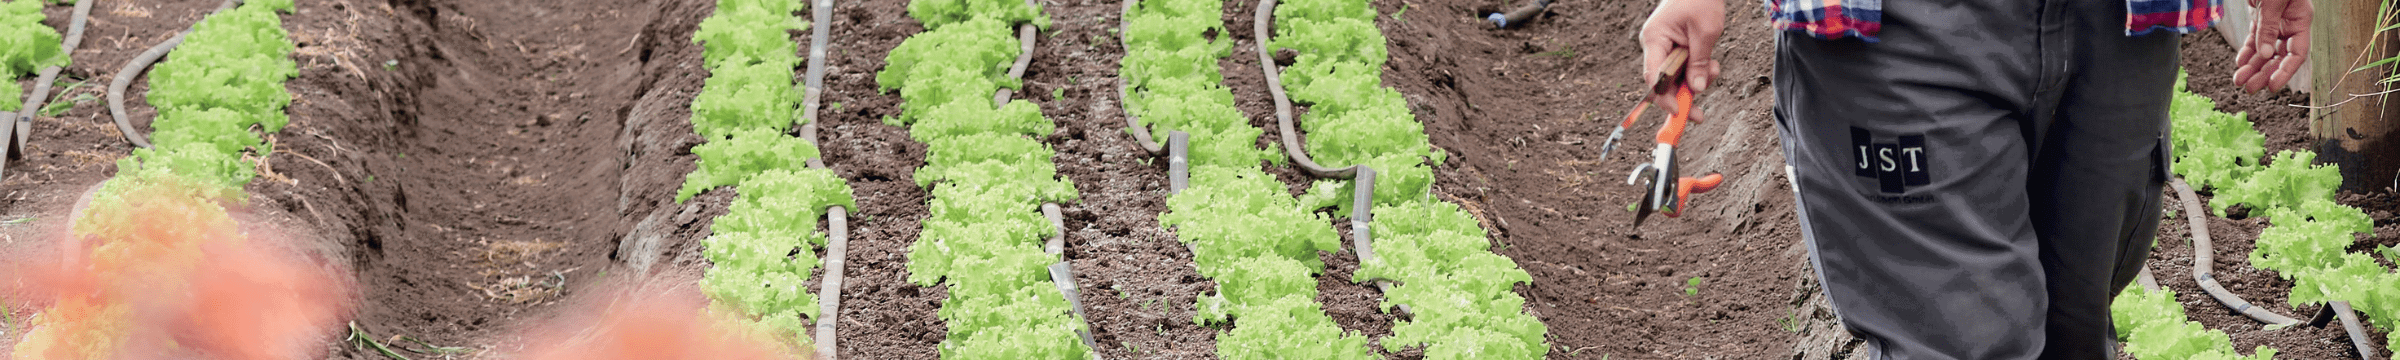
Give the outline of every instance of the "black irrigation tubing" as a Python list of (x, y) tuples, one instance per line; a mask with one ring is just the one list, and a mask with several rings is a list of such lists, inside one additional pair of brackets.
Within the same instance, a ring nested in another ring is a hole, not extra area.
[[(124, 104), (124, 95), (131, 83), (153, 64), (181, 43), (192, 30), (186, 29), (140, 54), (130, 61), (116, 74), (109, 87), (106, 99), (114, 121), (125, 138), (137, 147), (148, 148), (153, 146), (132, 125)], [(210, 11), (209, 16), (230, 9), (242, 3), (242, 0), (226, 0), (217, 9)]]
[(1293, 105), (1282, 88), (1278, 68), (1269, 50), (1270, 27), (1274, 8), (1278, 1), (1266, 0), (1260, 2), (1254, 17), (1254, 34), (1260, 66), (1275, 104), (1278, 121), (1278, 129), (1283, 147), (1298, 167), (1314, 176), (1322, 178), (1352, 178), (1363, 166), (1356, 165), (1337, 169), (1321, 166), (1305, 153), (1300, 136), (1294, 127)]
[(2270, 325), (2287, 326), (2302, 324), (2301, 320), (2274, 313), (2263, 307), (2256, 306), (2225, 289), (2213, 276), (2213, 242), (2206, 225), (2206, 211), (2199, 206), (2197, 194), (2180, 178), (2170, 177), (2168, 184), (2175, 190), (2183, 206), (2191, 232), (2194, 255), (2192, 274), (2199, 287), (2223, 305), (2253, 319)]
[[(5, 159), (22, 159), (25, 146), (28, 141), (33, 117), (38, 114), (48, 99), (51, 85), (64, 68), (57, 66), (49, 66), (40, 70), (32, 92), (27, 93), (19, 112), (15, 114), (0, 113), (0, 131), (0, 138), (6, 141)], [(61, 43), (62, 52), (71, 58), (80, 45), (92, 5), (96, 0), (81, 0), (75, 5), (68, 28)], [(4, 168), (4, 161), (0, 161), (0, 168)]]
[[(847, 224), (848, 208), (836, 205), (827, 208), (827, 226), (829, 235), (824, 262), (825, 269), (819, 292), (821, 310), (815, 325), (816, 358), (830, 360), (837, 358), (836, 329), (845, 270), (848, 234)], [(817, 136), (817, 128), (822, 119), (819, 112), (822, 99), (826, 57), (830, 37), (828, 26), (831, 22), (833, 0), (813, 0), (811, 30), (804, 81), (803, 118), (807, 122), (801, 126), (800, 134), (803, 140), (822, 149)], [(809, 168), (826, 169), (820, 156), (807, 161)]]
[[(1073, 313), (1088, 324), (1089, 319), (1077, 293), (1071, 264), (1063, 259), (1065, 227), (1059, 205), (1045, 201), (1041, 206), (1042, 213), (1053, 225), (1055, 233), (1044, 245), (1045, 252), (1061, 256), (1061, 260), (1048, 267), (1052, 280), (1070, 306)], [(1036, 44), (1037, 29), (1031, 22), (1018, 24), (1017, 30), (1020, 43), (1020, 53), (1009, 69), (1007, 74), (1010, 78), (1022, 80), (1025, 72), (1030, 64)], [(1085, 346), (1097, 357), (1098, 347), (1088, 326), (1076, 332)], [(1006, 106), (1014, 92), (1004, 87), (996, 90), (993, 97), (995, 106)], [(1026, 5), (1038, 6), (1034, 0), (1025, 0)]]

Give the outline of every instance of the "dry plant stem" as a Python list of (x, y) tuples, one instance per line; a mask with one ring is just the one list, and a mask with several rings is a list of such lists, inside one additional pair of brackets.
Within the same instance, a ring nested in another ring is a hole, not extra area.
[(335, 168), (326, 163), (312, 157), (285, 149), (279, 149), (274, 152), (293, 155), (319, 165), (327, 169), (336, 179), (338, 183), (347, 186), (347, 182)]

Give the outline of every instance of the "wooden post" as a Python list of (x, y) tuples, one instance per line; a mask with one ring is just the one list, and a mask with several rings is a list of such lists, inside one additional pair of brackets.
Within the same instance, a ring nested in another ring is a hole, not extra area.
[[(2400, 84), (2376, 84), (2391, 73), (2388, 66), (2352, 72), (2357, 67), (2376, 60), (2400, 54), (2400, 37), (2375, 33), (2377, 0), (2315, 0), (2315, 14), (2313, 18), (2310, 71), (2315, 75), (2315, 90), (2311, 95), (2310, 131), (2319, 163), (2339, 164), (2344, 179), (2342, 189), (2359, 192), (2380, 190), (2394, 184), (2395, 175), (2400, 175), (2400, 123), (2400, 92), (2382, 96), (2357, 96), (2385, 91)], [(2375, 50), (2367, 48), (2374, 36), (2383, 38)]]

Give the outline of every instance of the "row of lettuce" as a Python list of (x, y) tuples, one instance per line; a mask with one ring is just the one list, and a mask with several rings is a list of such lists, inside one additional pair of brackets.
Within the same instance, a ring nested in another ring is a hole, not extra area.
[(1086, 359), (1094, 355), (1077, 334), (1087, 328), (1049, 276), (1048, 268), (1062, 259), (1044, 250), (1044, 240), (1060, 231), (1038, 212), (1043, 203), (1073, 201), (1079, 196), (1073, 184), (1058, 177), (1052, 159), (1055, 152), (1037, 139), (1056, 129), (1034, 104), (1019, 99), (996, 106), (995, 91), (1022, 86), (1007, 73), (1022, 45), (1010, 29), (1023, 22), (1047, 28), (1049, 21), (1041, 9), (1018, 0), (914, 0), (907, 11), (927, 29), (904, 40), (888, 57), (876, 80), (883, 90), (899, 89), (903, 104), (897, 123), (908, 125), (910, 138), (928, 145), (925, 165), (913, 176), (920, 186), (930, 186), (929, 215), (907, 257), (908, 281), (921, 286), (946, 286), (948, 296), (937, 313), (948, 329), (939, 349), (940, 357), (959, 359)]
[(66, 66), (71, 61), (61, 46), (61, 36), (58, 31), (41, 23), (45, 18), (43, 1), (18, 1), (0, 2), (0, 81), (0, 106), (0, 111), (14, 112), (20, 109), (23, 89), (17, 84), (16, 76), (30, 74), (50, 66)]
[[(2330, 301), (2347, 301), (2371, 318), (2384, 322), (2400, 318), (2400, 275), (2394, 275), (2368, 255), (2347, 252), (2357, 233), (2371, 233), (2373, 225), (2364, 212), (2333, 201), (2341, 179), (2335, 166), (2314, 166), (2314, 153), (2304, 150), (2281, 151), (2262, 166), (2264, 136), (2256, 131), (2246, 115), (2216, 112), (2214, 100), (2189, 92), (2183, 80), (2179, 78), (2170, 109), (2174, 159), (2173, 170), (2194, 187), (2212, 189), (2211, 211), (2221, 215), (2238, 204), (2251, 214), (2267, 217), (2272, 225), (2259, 235), (2249, 259), (2253, 267), (2274, 271), (2295, 282), (2289, 297), (2292, 306), (2320, 305)], [(2143, 358), (2272, 358), (2276, 350), (2260, 346), (2249, 357), (2237, 354), (2226, 334), (2187, 320), (2171, 290), (2152, 291), (2138, 288), (2130, 289), (2111, 306), (2119, 336), (2126, 339), (2128, 352)], [(2380, 250), (2387, 256), (2400, 256), (2387, 247)]]
[(819, 157), (817, 148), (806, 140), (786, 135), (785, 130), (807, 120), (799, 111), (793, 76), (801, 61), (788, 32), (809, 26), (795, 15), (802, 2), (787, 0), (718, 0), (715, 13), (702, 21), (693, 41), (704, 45), (704, 66), (710, 74), (691, 105), (693, 130), (707, 141), (691, 150), (700, 160), (676, 196), (678, 203), (707, 190), (731, 184), (737, 192), (726, 214), (714, 219), (702, 255), (711, 262), (700, 283), (720, 312), (752, 324), (758, 329), (794, 344), (809, 342), (806, 320), (820, 317), (817, 298), (804, 284), (821, 262), (814, 251), (828, 241), (825, 234), (816, 230), (818, 222), (832, 206), (856, 209), (849, 185), (829, 170), (808, 167), (808, 160)]
[[(206, 17), (151, 75), (150, 102), (157, 107), (155, 148), (135, 150), (131, 156), (118, 160), (118, 173), (103, 184), (71, 229), (84, 251), (66, 259), (64, 278), (54, 280), (83, 284), (64, 289), (35, 327), (15, 348), (17, 358), (110, 358), (124, 356), (125, 347), (108, 345), (149, 340), (135, 307), (160, 295), (156, 289), (194, 290), (193, 279), (161, 274), (190, 274), (210, 264), (203, 258), (225, 259), (228, 247), (243, 247), (245, 239), (222, 204), (245, 202), (244, 186), (255, 176), (255, 162), (273, 151), (251, 127), (277, 132), (288, 120), (285, 110), (292, 100), (283, 83), (297, 74), (296, 64), (287, 57), (295, 49), (277, 14), (294, 8), (291, 0), (252, 0), (239, 7)], [(66, 62), (55, 32), (41, 25), (41, 1), (20, 0), (0, 5), (0, 61), (0, 69), (12, 75)], [(11, 80), (4, 98), (13, 106), (19, 96)], [(290, 328), (260, 327), (243, 329), (265, 334)], [(294, 319), (310, 316), (297, 309), (280, 309)], [(260, 286), (293, 286), (272, 280), (261, 280)], [(242, 307), (252, 303), (218, 303), (209, 306)], [(223, 292), (195, 291), (194, 296), (215, 296)], [(185, 345), (209, 348), (209, 340)], [(289, 296), (293, 293), (251, 294), (255, 296)], [(218, 317), (195, 321), (228, 320)]]
[(1491, 252), (1488, 235), (1475, 219), (1454, 204), (1431, 197), (1432, 172), (1427, 163), (1440, 164), (1446, 155), (1430, 146), (1422, 124), (1416, 121), (1401, 94), (1381, 84), (1381, 73), (1387, 59), (1386, 40), (1375, 25), (1376, 11), (1366, 0), (1288, 0), (1276, 7), (1274, 48), (1298, 50), (1296, 62), (1281, 73), (1283, 84), (1294, 101), (1311, 106), (1302, 121), (1308, 152), (1327, 166), (1365, 165), (1379, 172), (1374, 185), (1373, 229), (1376, 258), (1363, 262), (1353, 281), (1387, 280), (1399, 283), (1386, 293), (1386, 310), (1395, 305), (1409, 306), (1411, 318), (1394, 325), (1393, 336), (1380, 342), (1387, 351), (1423, 346), (1427, 358), (1536, 359), (1547, 355), (1546, 326), (1524, 310), (1525, 299), (1512, 290), (1516, 284), (1530, 282), (1530, 276), (1510, 259)]
[(1248, 125), (1247, 117), (1235, 108), (1231, 91), (1223, 86), (1217, 59), (1230, 54), (1231, 39), (1209, 37), (1224, 33), (1222, 0), (1146, 0), (1128, 13), (1121, 73), (1129, 89), (1125, 107), (1160, 139), (1177, 130), (1190, 134), (1191, 186), (1168, 198), (1169, 211), (1158, 218), (1162, 225), (1174, 227), (1178, 239), (1192, 246), (1198, 273), (1218, 283), (1217, 293), (1197, 299), (1197, 324), (1239, 324), (1216, 338), (1217, 357), (1232, 359), (1380, 359), (1366, 344), (1367, 337), (1339, 328), (1317, 302), (1316, 276), (1325, 268), (1318, 251), (1339, 252), (1339, 237), (1325, 218), (1287, 192), (1283, 183), (1259, 168), (1262, 161), (1282, 161), (1280, 152), (1254, 146), (1263, 130)]
[[(2210, 206), (2220, 215), (2236, 204), (2248, 209), (2248, 215), (2267, 217), (2271, 226), (2261, 232), (2248, 259), (2254, 267), (2273, 271), (2295, 283), (2288, 298), (2293, 306), (2320, 305), (2330, 301), (2347, 301), (2360, 312), (2389, 329), (2388, 322), (2400, 320), (2400, 275), (2377, 263), (2372, 255), (2347, 252), (2360, 233), (2373, 233), (2373, 221), (2359, 209), (2336, 203), (2335, 194), (2342, 181), (2337, 165), (2315, 166), (2313, 151), (2285, 150), (2260, 166), (2264, 139), (2242, 113), (2229, 115), (2213, 111), (2213, 101), (2179, 89), (2173, 106), (2176, 160), (2175, 170), (2196, 187), (2214, 188)], [(2387, 246), (2377, 249), (2385, 256), (2400, 260), (2400, 255)], [(2400, 337), (2388, 337), (2387, 343), (2400, 346)]]

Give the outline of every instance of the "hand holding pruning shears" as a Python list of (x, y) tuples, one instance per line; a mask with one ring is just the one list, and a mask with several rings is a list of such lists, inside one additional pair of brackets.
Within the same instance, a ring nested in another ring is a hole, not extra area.
[[(1725, 0), (1663, 0), (1643, 25), (1638, 39), (1643, 52), (1643, 75), (1652, 90), (1650, 101), (1663, 106), (1675, 95), (1672, 87), (1661, 85), (1683, 82), (1695, 93), (1705, 92), (1719, 74), (1720, 67), (1713, 57), (1713, 49), (1725, 27)], [(1691, 118), (1696, 121), (1706, 120), (1697, 109), (1691, 111)], [(1688, 57), (1670, 58), (1677, 51), (1687, 52)], [(1682, 75), (1673, 79), (1660, 76)]]
[[(1688, 203), (1691, 194), (1711, 191), (1723, 181), (1722, 175), (1713, 173), (1699, 178), (1680, 177), (1674, 155), (1676, 147), (1689, 123), (1698, 121), (1690, 117), (1695, 111), (1693, 89), (1682, 81), (1684, 77), (1677, 67), (1668, 67), (1653, 77), (1659, 80), (1653, 89), (1673, 91), (1672, 102), (1658, 105), (1672, 114), (1657, 135), (1651, 161), (1639, 164), (1630, 172), (1628, 184), (1643, 185), (1646, 189), (1643, 200), (1635, 205), (1636, 216), (1634, 224), (1637, 228), (1650, 213), (1657, 212), (1677, 218)], [(1637, 105), (1603, 145), (1603, 155), (1612, 150), (1624, 129), (1640, 118), (1644, 109), (1652, 102), (1644, 102)], [(1669, 63), (1679, 62), (1688, 55), (1685, 49), (1674, 49), (1666, 58)]]
[(1644, 50), (1644, 76), (1651, 92), (1647, 102), (1639, 103), (1602, 146), (1603, 159), (1613, 149), (1623, 130), (1639, 118), (1646, 107), (1654, 103), (1671, 114), (1657, 136), (1651, 161), (1637, 165), (1629, 176), (1627, 183), (1644, 186), (1643, 200), (1635, 204), (1636, 228), (1654, 211), (1676, 218), (1688, 204), (1690, 195), (1712, 190), (1722, 182), (1724, 176), (1713, 173), (1697, 178), (1680, 176), (1674, 155), (1687, 124), (1702, 121), (1700, 112), (1694, 104), (1696, 93), (1703, 90), (1719, 71), (1718, 64), (1709, 56), (1724, 27), (1724, 3), (1718, 0), (1665, 0), (1644, 25), (1640, 39)]

